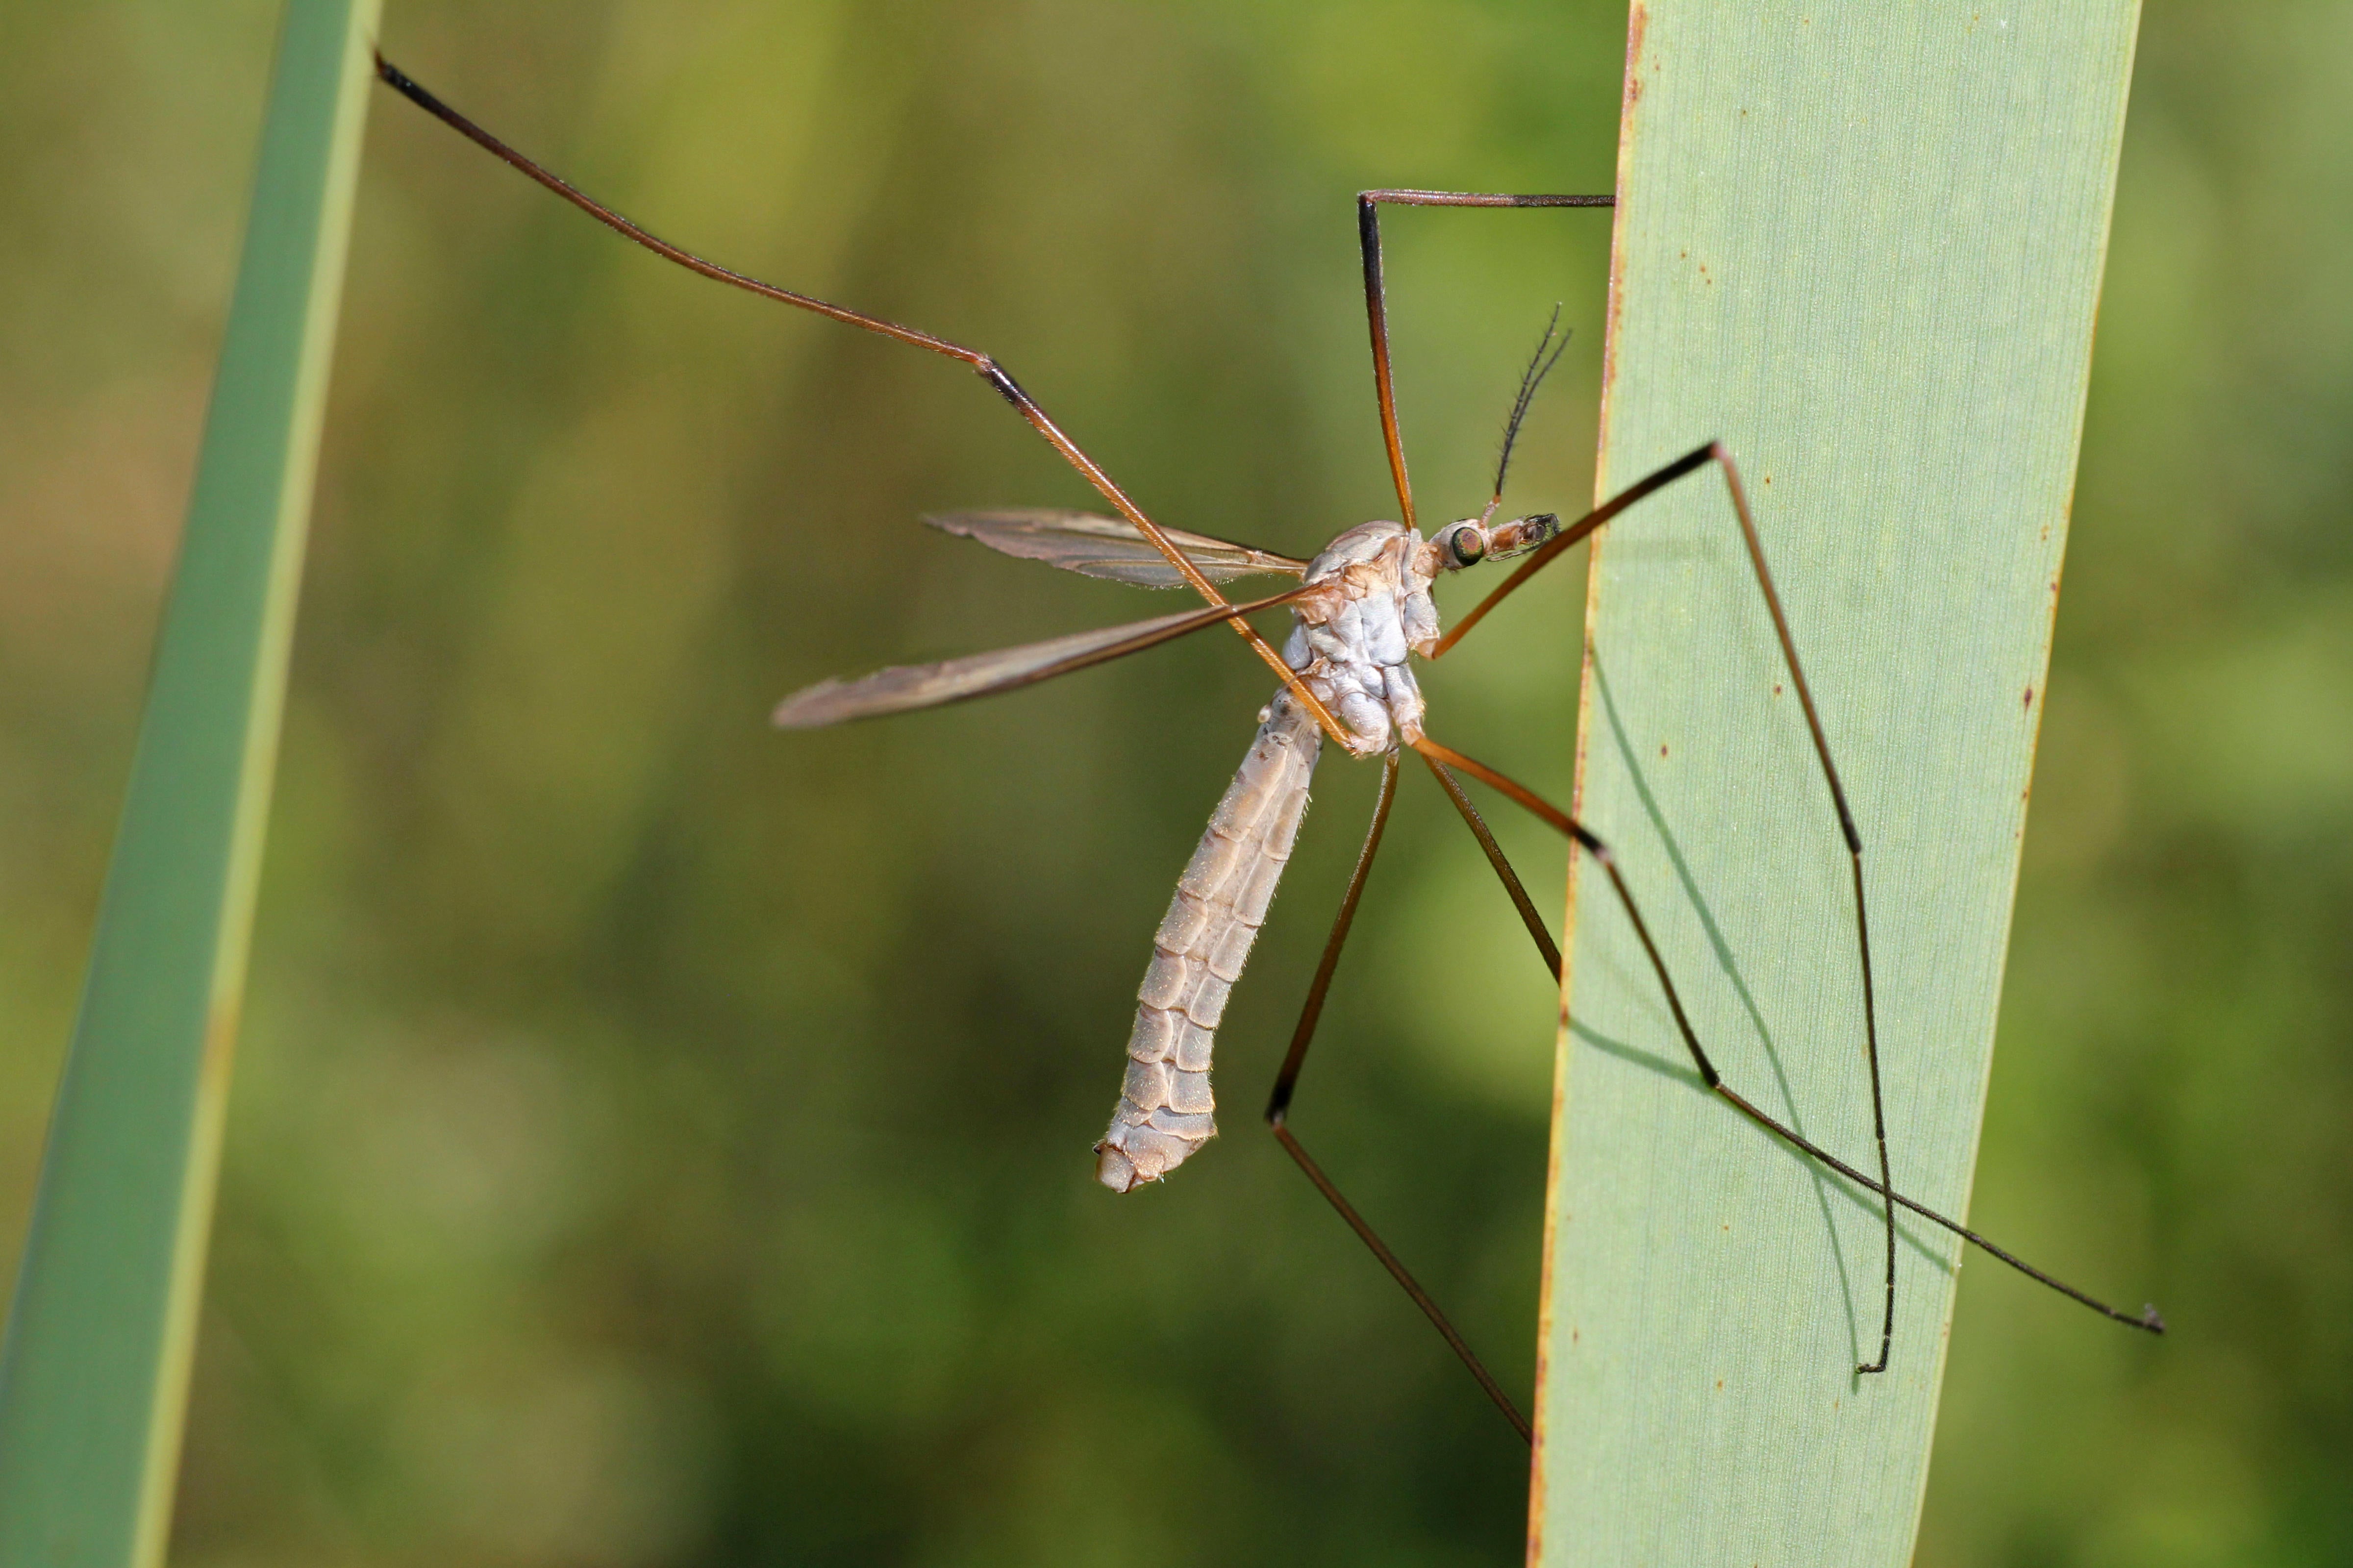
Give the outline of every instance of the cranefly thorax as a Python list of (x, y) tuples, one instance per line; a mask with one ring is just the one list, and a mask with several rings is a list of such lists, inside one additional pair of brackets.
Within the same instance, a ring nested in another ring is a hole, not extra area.
[(1438, 563), (1418, 532), (1393, 522), (1375, 521), (1339, 534), (1312, 563), (1302, 579), (1311, 591), (1293, 603), (1295, 624), (1284, 651), (1286, 660), (1348, 731), (1342, 742), (1359, 757), (1377, 754), (1419, 737), (1424, 703), (1409, 666), (1409, 653), (1429, 654), (1440, 631), (1430, 588)]

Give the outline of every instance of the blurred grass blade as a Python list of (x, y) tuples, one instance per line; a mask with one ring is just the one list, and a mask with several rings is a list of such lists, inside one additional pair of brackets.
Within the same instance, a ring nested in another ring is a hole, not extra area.
[[(1662, 0), (1634, 7), (1619, 192), (1600, 487), (1605, 495), (1710, 437), (1736, 453), (1866, 846), (1893, 1168), (1898, 1188), (1950, 1214), (1966, 1211), (1999, 996), (2138, 13), (2129, 2), (2070, 0), (2010, 14), (1947, 3), (1794, 10)], [(1700, 1090), (1605, 880), (1577, 881), (1548, 1234), (1535, 1520), (1543, 1563), (1905, 1563), (1911, 1556), (1950, 1321), (1955, 1247), (1939, 1232), (1905, 1226), (1892, 1369), (1869, 1378), (1852, 1369), (1877, 1351), (1883, 1247), (1876, 1208), (1801, 1163)], [(1719, 479), (1704, 474), (1615, 522), (1595, 553), (1580, 735), (1579, 815), (1617, 850), (1729, 1083), (1862, 1166), (1873, 1163), (1848, 862)], [(2053, 1297), (2087, 1342), (2122, 1331)]]
[(0, 1360), (0, 1566), (157, 1563), (164, 1552), (243, 974), (364, 119), (375, 0), (290, 0), (282, 26), (242, 260), (79, 1015), (53, 1113), (34, 1216)]

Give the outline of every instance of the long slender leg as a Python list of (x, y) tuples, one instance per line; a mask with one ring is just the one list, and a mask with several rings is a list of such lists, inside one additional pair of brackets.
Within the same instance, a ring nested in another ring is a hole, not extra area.
[(1357, 907), (1385, 830), (1395, 793), (1399, 755), (1394, 750), (1386, 756), (1374, 816), (1308, 993), (1265, 1113), (1269, 1125), (1279, 1128), (1283, 1124)]
[(1377, 211), (1378, 204), (1428, 206), (1534, 208), (1611, 208), (1615, 203), (1611, 195), (1514, 195), (1384, 189), (1361, 192), (1357, 199), (1359, 235), (1377, 398), (1385, 446), (1401, 510), (1400, 521), (1409, 530), (1416, 525), (1414, 505), (1396, 410), (1387, 319)]
[(1470, 828), (1506, 890), (1546, 964), (1555, 984), (1558, 985), (1562, 971), (1562, 955), (1523, 885), (1485, 822), (1451, 772), (1433, 757), (1424, 752), (1423, 759)]
[[(1972, 1230), (1896, 1191), (1883, 1179), (1876, 1181), (1757, 1107), (1725, 1083), (1699, 1041), (1671, 974), (1633, 897), (1606, 844), (1581, 825), (1525, 786), (1463, 754), (1425, 737), (1412, 742), (1430, 763), (1465, 773), (1501, 792), (1568, 837), (1600, 864), (1649, 960), (1679, 1032), (1705, 1087), (1754, 1123), (1802, 1153), (1889, 1203), (1902, 1207), (1957, 1236), (2031, 1279), (2116, 1321), (2154, 1333), (2164, 1333), (2165, 1324), (2153, 1304), (2137, 1316), (2121, 1311), (2031, 1265)], [(1557, 959), (1548, 942), (1538, 943), (1557, 975)]]
[[(1430, 657), (1442, 656), (1496, 605), (1549, 563), (1632, 504), (1713, 462), (1724, 475), (1752, 569), (1806, 720), (1812, 745), (1850, 858), (1872, 1107), (1883, 1190), (1892, 1190), (1876, 1017), (1875, 984), (1862, 865), (1862, 844), (1734, 460), (1721, 442), (1711, 442), (1657, 469), (1546, 542), (1439, 641)], [(1886, 1284), (1882, 1341), (1877, 1359), (1858, 1365), (1858, 1373), (1873, 1373), (1884, 1371), (1891, 1350), (1894, 1300), (1895, 1239), (1893, 1203), (1883, 1203)]]
[[(1166, 558), (1186, 581), (1213, 607), (1229, 603), (1184, 552), (1178, 550), (1125, 492), (1054, 423), (993, 356), (922, 331), (766, 282), (713, 263), (667, 241), (593, 198), (453, 109), (378, 54), (375, 57), (377, 75), (387, 86), (523, 174), (625, 237), (699, 275), (957, 361), (974, 371), (1010, 404), (1033, 428)], [(1237, 616), (1230, 624), (1335, 741), (1346, 735), (1322, 703), (1261, 634)]]
[(1271, 1131), (1307, 1177), (1427, 1317), (1523, 1438), (1532, 1442), (1532, 1427), (1436, 1302), (1309, 1155), (1287, 1124), (1288, 1110), (1371, 867), (1380, 844), (1396, 790), (1399, 757), (1393, 752), (1387, 756), (1373, 818), (1264, 1113)]

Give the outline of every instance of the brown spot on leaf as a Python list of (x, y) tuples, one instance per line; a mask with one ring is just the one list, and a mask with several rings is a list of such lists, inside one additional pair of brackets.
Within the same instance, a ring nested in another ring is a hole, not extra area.
[[(1642, 91), (1641, 68), (1645, 63), (1643, 50), (1647, 26), (1647, 5), (1641, 0), (1633, 0), (1629, 14), (1628, 68), (1623, 119), (1630, 119), (1630, 111), (1639, 100)], [(1621, 136), (1631, 130), (1621, 119)]]
[(2031, 684), (2025, 688), (2023, 697), (2023, 708), (2030, 710), (2033, 703), (2035, 693)]

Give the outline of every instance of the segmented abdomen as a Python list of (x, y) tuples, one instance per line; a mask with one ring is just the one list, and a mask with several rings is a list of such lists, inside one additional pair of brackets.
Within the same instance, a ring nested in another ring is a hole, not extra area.
[(1209, 1072), (1214, 1036), (1230, 987), (1240, 976), (1294, 842), (1322, 740), (1320, 729), (1285, 690), (1279, 692), (1183, 875), (1155, 939), (1155, 955), (1141, 986), (1122, 1097), (1105, 1138), (1097, 1146), (1100, 1181), (1117, 1191), (1162, 1178), (1215, 1133)]

